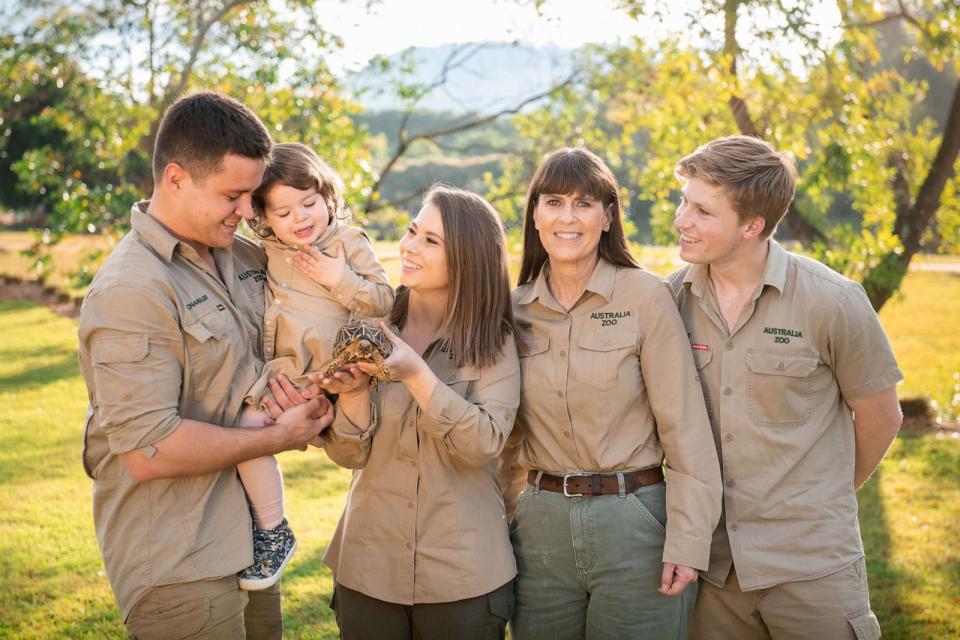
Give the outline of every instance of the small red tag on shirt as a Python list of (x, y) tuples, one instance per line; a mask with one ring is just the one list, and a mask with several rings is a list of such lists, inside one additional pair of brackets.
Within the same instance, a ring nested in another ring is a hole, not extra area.
[(691, 345), (694, 350), (709, 351), (710, 349), (709, 345), (705, 344), (697, 343), (691, 343)]

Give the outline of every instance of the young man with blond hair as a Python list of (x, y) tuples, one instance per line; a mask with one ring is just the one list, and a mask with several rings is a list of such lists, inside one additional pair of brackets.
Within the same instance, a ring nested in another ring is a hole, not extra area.
[(870, 607), (855, 493), (876, 468), (898, 431), (902, 418), (894, 385), (903, 378), (877, 317), (861, 286), (811, 259), (784, 250), (771, 236), (793, 200), (797, 171), (791, 158), (760, 139), (735, 135), (705, 144), (676, 165), (685, 186), (674, 224), (680, 232), (680, 257), (690, 264), (669, 277), (690, 338), (722, 466), (725, 509), (713, 538), (709, 568), (703, 575), (690, 633), (692, 639), (880, 638), (880, 627)]

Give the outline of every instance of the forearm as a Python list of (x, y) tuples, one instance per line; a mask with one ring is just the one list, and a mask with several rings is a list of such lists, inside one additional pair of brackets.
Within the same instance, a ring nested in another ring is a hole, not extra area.
[(273, 427), (228, 428), (198, 421), (185, 419), (170, 435), (155, 444), (156, 453), (149, 457), (139, 450), (124, 453), (121, 457), (132, 475), (139, 480), (146, 480), (208, 474), (227, 468), (249, 459), (273, 454), (291, 447), (285, 440), (283, 430)]
[(900, 419), (883, 425), (867, 428), (855, 426), (856, 432), (856, 442), (854, 486), (859, 489), (870, 477), (879, 465), (896, 436), (900, 425)]
[(858, 488), (868, 480), (879, 464), (896, 436), (902, 422), (902, 415), (894, 386), (871, 396), (847, 402), (854, 412), (855, 450), (854, 487)]

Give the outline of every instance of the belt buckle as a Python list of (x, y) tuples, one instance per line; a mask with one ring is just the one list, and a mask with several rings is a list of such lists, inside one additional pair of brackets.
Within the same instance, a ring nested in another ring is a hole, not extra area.
[(581, 497), (585, 495), (581, 493), (572, 494), (568, 492), (568, 479), (571, 477), (584, 477), (589, 474), (581, 472), (573, 472), (569, 473), (565, 473), (563, 476), (563, 484), (562, 482), (563, 495), (566, 497)]

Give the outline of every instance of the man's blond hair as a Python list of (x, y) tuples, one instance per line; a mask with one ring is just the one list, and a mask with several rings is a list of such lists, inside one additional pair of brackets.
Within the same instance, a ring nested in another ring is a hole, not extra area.
[(711, 184), (723, 187), (742, 224), (758, 216), (764, 219), (765, 226), (761, 239), (770, 237), (787, 211), (794, 196), (797, 177), (796, 165), (791, 154), (776, 151), (772, 145), (762, 139), (741, 135), (717, 138), (701, 146), (678, 162), (675, 171), (683, 179), (698, 178)]

